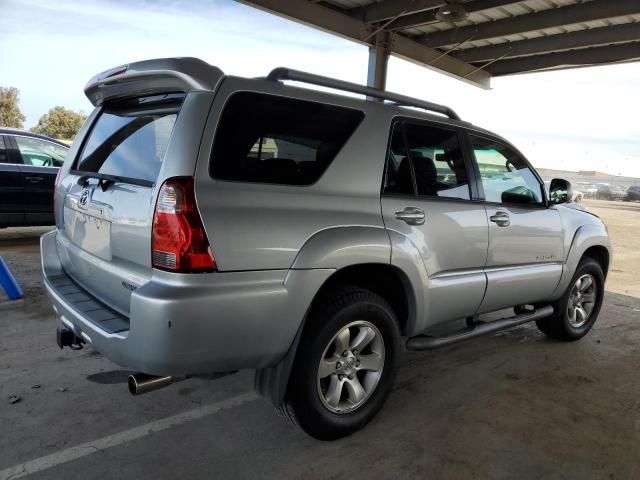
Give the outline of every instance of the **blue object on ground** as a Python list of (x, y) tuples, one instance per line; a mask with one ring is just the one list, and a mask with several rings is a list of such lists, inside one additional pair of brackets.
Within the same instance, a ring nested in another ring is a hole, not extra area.
[(22, 298), (23, 294), (22, 290), (1, 256), (0, 257), (0, 284), (3, 288), (10, 300), (16, 300)]

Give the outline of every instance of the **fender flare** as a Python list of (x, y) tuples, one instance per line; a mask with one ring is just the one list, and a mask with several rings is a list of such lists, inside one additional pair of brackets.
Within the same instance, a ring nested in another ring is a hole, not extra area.
[[(333, 269), (335, 273), (346, 267), (362, 264), (391, 264), (391, 242), (387, 230), (383, 227), (357, 226), (343, 226), (330, 228), (318, 231), (306, 241), (291, 265), (290, 272), (303, 269)], [(280, 406), (284, 400), (291, 371), (298, 347), (308, 316), (310, 307), (315, 299), (314, 295), (289, 349), (282, 359), (275, 365), (255, 371), (254, 388), (257, 394), (276, 407)], [(330, 275), (325, 281), (330, 280)]]
[(606, 230), (603, 226), (592, 224), (587, 224), (579, 227), (576, 231), (572, 240), (565, 262), (560, 280), (553, 294), (551, 299), (555, 300), (562, 296), (562, 295), (568, 287), (582, 257), (586, 251), (591, 247), (597, 246), (606, 248), (609, 255), (609, 264), (611, 264), (612, 254), (612, 250), (611, 243)]
[(391, 248), (389, 236), (384, 227), (360, 226), (343, 226), (328, 228), (317, 232), (307, 239), (301, 248), (293, 262), (291, 269), (311, 269), (326, 268), (339, 269), (348, 266), (366, 263), (380, 263), (389, 264), (391, 257)]

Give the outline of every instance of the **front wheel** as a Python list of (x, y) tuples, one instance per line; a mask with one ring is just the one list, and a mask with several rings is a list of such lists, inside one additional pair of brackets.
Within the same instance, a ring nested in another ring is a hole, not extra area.
[(334, 440), (350, 434), (366, 425), (380, 409), (391, 390), (396, 376), (401, 348), (400, 343), (400, 334), (394, 311), (384, 299), (372, 292), (358, 288), (348, 288), (334, 295), (313, 310), (301, 340), (291, 374), (283, 411), (309, 435), (322, 440)]
[(536, 322), (539, 329), (548, 336), (563, 341), (573, 341), (584, 337), (591, 329), (596, 321), (603, 302), (604, 292), (604, 275), (600, 264), (591, 258), (586, 257), (581, 260), (575, 273), (565, 293), (554, 305), (556, 311), (554, 315), (543, 319)]

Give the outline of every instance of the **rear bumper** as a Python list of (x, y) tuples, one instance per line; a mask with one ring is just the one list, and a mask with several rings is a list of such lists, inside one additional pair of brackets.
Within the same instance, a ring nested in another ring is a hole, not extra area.
[(131, 297), (129, 326), (127, 330), (115, 331), (97, 323), (88, 313), (80, 311), (76, 302), (59, 287), (61, 275), (66, 275), (58, 258), (55, 231), (41, 237), (41, 248), (44, 283), (57, 316), (62, 323), (115, 363), (142, 372), (158, 375), (176, 375), (199, 374), (250, 368), (263, 368), (274, 364), (282, 358), (289, 348), (316, 292), (333, 271), (329, 269), (307, 270), (280, 270), (183, 275), (154, 271), (152, 279), (134, 292)]

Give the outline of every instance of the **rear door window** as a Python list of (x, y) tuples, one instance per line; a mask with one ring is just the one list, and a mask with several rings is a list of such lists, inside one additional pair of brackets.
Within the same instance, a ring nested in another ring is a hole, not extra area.
[(396, 123), (392, 135), (387, 164), (384, 193), (415, 194), (426, 197), (452, 198), (470, 200), (469, 181), (458, 134), (455, 130), (435, 126), (409, 123)]
[(221, 115), (214, 142), (210, 167), (212, 177), (219, 180), (297, 185), (309, 185), (318, 180), (355, 130), (364, 116), (363, 112), (348, 108), (252, 92), (239, 92), (230, 97)]
[(109, 176), (116, 176), (125, 180), (130, 179), (152, 184), (156, 181), (168, 147), (169, 141), (184, 95), (180, 94), (166, 94), (156, 96), (140, 98), (112, 104), (105, 106), (93, 126), (85, 142), (75, 167), (76, 172), (98, 173)]
[(474, 156), (479, 168), (482, 184), (486, 201), (494, 203), (532, 205), (543, 205), (542, 187), (537, 177), (524, 159), (512, 149), (492, 139), (470, 135)]

